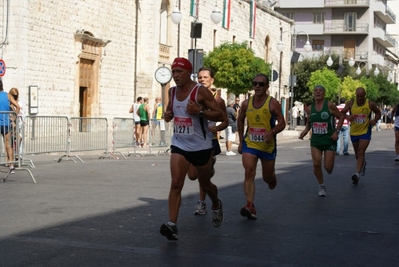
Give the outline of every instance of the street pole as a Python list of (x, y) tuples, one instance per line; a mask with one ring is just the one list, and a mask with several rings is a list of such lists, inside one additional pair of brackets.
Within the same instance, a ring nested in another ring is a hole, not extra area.
[(294, 120), (292, 113), (294, 97), (294, 92), (293, 87), (294, 89), (293, 82), (293, 75), (292, 73), (293, 65), (291, 62), (291, 67), (290, 84), (291, 88), (290, 92), (291, 96), (290, 107), (290, 125), (289, 129), (292, 130), (296, 130), (294, 129), (293, 128), (293, 118)]
[(166, 94), (165, 90), (166, 88), (166, 84), (162, 84), (162, 101), (161, 99), (162, 107), (162, 114), (160, 122), (160, 126), (161, 136), (160, 145), (164, 145), (166, 144), (165, 137), (165, 123), (164, 119), (165, 105), (165, 100)]

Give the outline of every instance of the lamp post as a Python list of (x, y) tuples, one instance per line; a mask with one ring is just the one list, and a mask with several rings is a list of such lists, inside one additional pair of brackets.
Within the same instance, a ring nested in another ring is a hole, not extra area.
[[(197, 59), (197, 38), (201, 38), (200, 35), (201, 35), (202, 25), (198, 20), (199, 19), (197, 13), (194, 17), (194, 21), (191, 24), (191, 37), (194, 41), (193, 66), (193, 79), (196, 80), (197, 78), (197, 71), (196, 67)], [(176, 4), (173, 10), (171, 15), (171, 19), (174, 24), (179, 25), (183, 17), (179, 9), (181, 0), (176, 0)], [(222, 19), (222, 15), (220, 10), (217, 5), (217, 0), (215, 0), (215, 5), (213, 10), (210, 15), (210, 19), (214, 24), (218, 24), (221, 20)], [(195, 3), (196, 8), (198, 8), (199, 4), (198, 0)], [(179, 39), (180, 37), (180, 33), (179, 31), (178, 38)], [(199, 29), (197, 34), (196, 29)]]
[[(355, 61), (353, 57), (353, 53), (349, 50), (347, 50), (345, 51), (350, 52), (351, 56), (348, 62), (348, 64), (351, 68), (352, 67), (355, 65)], [(329, 57), (327, 61), (326, 62), (327, 66), (332, 66), (333, 62), (331, 55), (331, 50), (332, 52), (331, 48), (329, 52)], [(343, 54), (345, 50), (344, 49), (342, 49), (339, 54), (339, 66), (342, 66), (342, 60), (343, 62), (342, 54)]]
[(294, 102), (294, 84), (296, 81), (296, 76), (292, 75), (293, 68), (294, 64), (298, 61), (300, 54), (296, 52), (295, 53), (297, 36), (301, 33), (306, 34), (307, 38), (307, 40), (303, 48), (306, 52), (310, 52), (312, 51), (312, 47), (309, 40), (309, 36), (306, 32), (302, 31), (300, 31), (297, 33), (292, 33), (288, 31), (282, 31), (280, 35), (280, 39), (277, 43), (277, 49), (280, 53), (281, 54), (283, 52), (285, 45), (283, 41), (282, 40), (283, 33), (289, 33), (291, 37), (291, 51), (292, 53), (290, 69), (289, 85), (290, 87), (290, 107), (289, 111), (291, 116), (289, 130), (295, 130), (293, 126), (292, 110)]
[[(358, 75), (360, 75), (361, 74), (364, 67), (366, 67), (366, 74), (368, 77), (369, 73), (369, 69), (370, 71), (369, 64), (371, 65), (373, 65), (371, 64), (375, 62), (368, 62), (370, 63), (363, 61), (357, 63), (358, 66), (355, 73)], [(377, 66), (376, 66), (373, 73), (376, 76), (378, 76), (379, 72), (379, 70)], [(360, 64), (363, 63), (364, 63), (364, 64), (363, 68), (360, 68)]]

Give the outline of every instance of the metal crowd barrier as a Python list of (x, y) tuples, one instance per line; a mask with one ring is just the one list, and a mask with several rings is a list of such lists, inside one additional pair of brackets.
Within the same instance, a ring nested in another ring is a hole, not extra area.
[(23, 122), (22, 118), (18, 117), (15, 112), (6, 112), (2, 111), (0, 114), (0, 130), (2, 138), (1, 160), (0, 164), (6, 166), (8, 170), (6, 176), (1, 180), (4, 182), (6, 181), (10, 174), (12, 174), (16, 171), (24, 170), (28, 172), (33, 182), (36, 183), (36, 181), (31, 171), (26, 168), (22, 168), (22, 158), (23, 154), (20, 148), (22, 144), (24, 139), (23, 130), (22, 126)]
[(138, 145), (134, 141), (133, 147), (133, 151), (128, 151), (128, 156), (133, 155), (141, 155), (139, 156), (153, 155), (157, 156), (160, 154), (165, 154), (169, 152), (170, 142), (171, 142), (171, 138), (173, 131), (173, 123), (167, 123), (163, 120), (157, 120), (151, 119), (148, 128), (148, 134), (147, 141), (148, 139), (148, 144), (144, 150)]
[(105, 150), (104, 154), (109, 154), (108, 145), (107, 147), (108, 139), (108, 122), (106, 118), (97, 118), (75, 117), (71, 117), (70, 120), (70, 136), (71, 140), (70, 145), (70, 152), (81, 151)]

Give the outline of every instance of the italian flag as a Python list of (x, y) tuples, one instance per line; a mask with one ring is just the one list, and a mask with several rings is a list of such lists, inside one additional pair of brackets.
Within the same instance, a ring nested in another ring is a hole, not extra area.
[(198, 17), (199, 13), (199, 0), (189, 0), (191, 1), (190, 4), (190, 16), (194, 17)]
[(223, 12), (222, 27), (226, 29), (228, 29), (230, 28), (231, 6), (231, 0), (224, 0), (223, 7)]

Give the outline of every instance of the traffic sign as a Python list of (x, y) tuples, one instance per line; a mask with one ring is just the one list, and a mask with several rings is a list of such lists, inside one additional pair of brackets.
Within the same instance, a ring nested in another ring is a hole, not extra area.
[(3, 77), (4, 76), (6, 71), (6, 67), (5, 63), (1, 58), (0, 60), (0, 77)]

